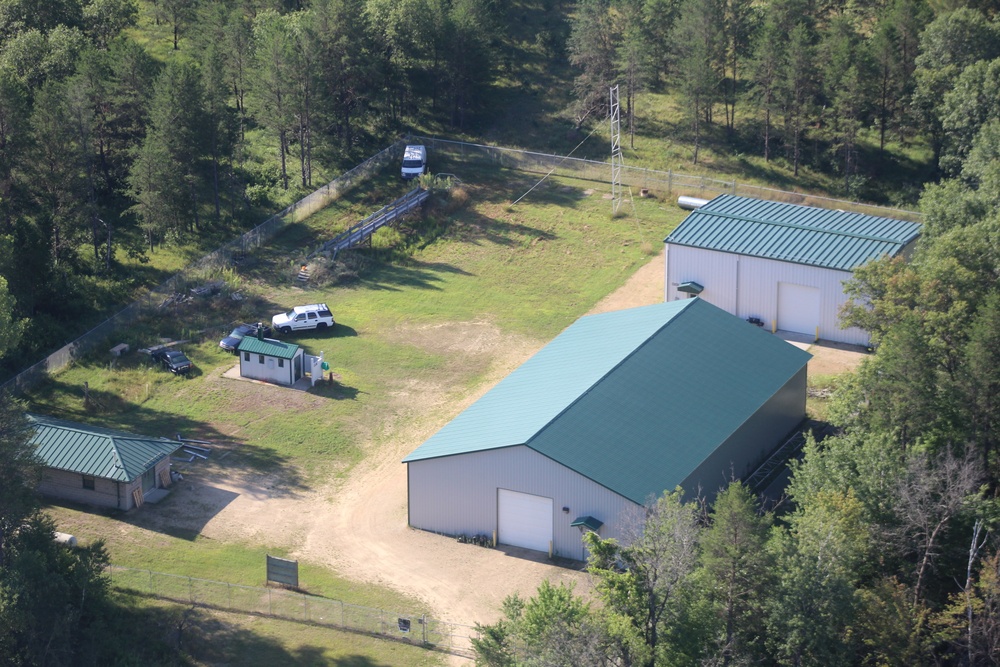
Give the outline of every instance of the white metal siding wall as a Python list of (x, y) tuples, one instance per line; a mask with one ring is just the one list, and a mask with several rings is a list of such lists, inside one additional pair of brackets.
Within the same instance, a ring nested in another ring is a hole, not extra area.
[(279, 367), (279, 359), (264, 355), (265, 364), (259, 362), (259, 354), (251, 352), (249, 362), (245, 358), (246, 352), (240, 352), (240, 375), (244, 377), (287, 385), (293, 384), (292, 375), (295, 360), (285, 359), (283, 367)]
[(666, 301), (688, 298), (687, 294), (678, 292), (677, 287), (682, 283), (691, 281), (699, 283), (705, 290), (698, 296), (730, 313), (735, 313), (737, 298), (736, 292), (738, 255), (682, 246), (668, 245), (668, 252), (666, 260), (666, 276), (665, 281)]
[(766, 456), (776, 449), (805, 417), (807, 368), (803, 368), (795, 375), (690, 475), (681, 483), (690, 500), (698, 488), (707, 501), (712, 501), (719, 490), (728, 484), (730, 477), (744, 478), (760, 465)]
[(553, 498), (553, 541), (555, 555), (580, 560), (585, 558), (579, 529), (569, 525), (576, 517), (590, 515), (604, 522), (600, 536), (621, 538), (624, 515), (635, 512), (636, 504), (524, 446), (506, 448), (418, 461), (408, 463), (409, 526), (450, 535), (492, 533), (497, 527), (497, 488)]
[(668, 244), (668, 261), (666, 269), (666, 301), (686, 296), (676, 291), (676, 286), (683, 282), (694, 280), (705, 287), (700, 297), (740, 318), (759, 317), (770, 327), (777, 319), (778, 282), (785, 282), (820, 289), (820, 339), (858, 345), (867, 345), (870, 337), (859, 328), (840, 329), (839, 324), (839, 309), (848, 300), (843, 290), (843, 282), (851, 278), (851, 272), (810, 266), (762, 258)]

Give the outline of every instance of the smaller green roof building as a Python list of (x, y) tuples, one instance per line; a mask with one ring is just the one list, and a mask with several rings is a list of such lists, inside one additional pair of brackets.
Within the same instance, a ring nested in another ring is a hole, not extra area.
[(296, 344), (274, 339), (246, 336), (241, 341), (237, 349), (240, 360), (240, 373), (242, 377), (275, 383), (281, 385), (290, 386), (303, 377), (303, 359), (304, 351)]
[(163, 438), (148, 437), (30, 413), (28, 417), (34, 428), (33, 443), (46, 468), (40, 490), (44, 494), (90, 504), (127, 510), (142, 502), (142, 498), (152, 490), (170, 486), (169, 456), (179, 448), (179, 443)]
[(810, 355), (698, 298), (583, 317), (405, 458), (408, 469), (410, 526), (451, 534), (497, 533), (499, 542), (583, 559), (580, 529), (597, 526), (604, 537), (620, 535), (624, 516), (665, 491), (680, 486), (691, 495), (711, 496), (733, 476), (746, 476), (804, 419), (806, 367)]

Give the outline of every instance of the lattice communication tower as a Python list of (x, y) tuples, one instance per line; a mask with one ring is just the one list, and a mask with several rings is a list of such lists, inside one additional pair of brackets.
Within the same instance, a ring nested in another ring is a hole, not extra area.
[(619, 89), (616, 85), (610, 88), (610, 102), (609, 106), (611, 126), (611, 153), (612, 181), (612, 215), (617, 214), (623, 200), (623, 190), (621, 180), (621, 175), (623, 164), (623, 159), (620, 141), (620, 116)]

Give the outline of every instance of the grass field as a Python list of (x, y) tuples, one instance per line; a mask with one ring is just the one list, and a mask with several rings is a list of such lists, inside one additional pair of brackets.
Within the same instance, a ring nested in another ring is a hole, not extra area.
[[(635, 215), (611, 217), (606, 185), (549, 178), (514, 207), (510, 203), (538, 182), (536, 176), (496, 169), (466, 168), (460, 197), (437, 199), (424, 218), (377, 234), (372, 248), (348, 252), (349, 276), (341, 283), (331, 270), (320, 283), (302, 287), (293, 280), (304, 252), (406, 189), (389, 172), (320, 213), (288, 227), (268, 248), (241, 264), (237, 274), (226, 277), (250, 297), (235, 311), (226, 298), (193, 302), (162, 310), (159, 317), (139, 323), (128, 335), (134, 350), (155, 343), (159, 336), (191, 338), (182, 347), (198, 367), (190, 378), (175, 377), (151, 365), (145, 356), (134, 351), (111, 365), (106, 354), (93, 354), (52, 378), (29, 397), (32, 411), (152, 435), (192, 437), (234, 443), (221, 473), (273, 475), (285, 489), (309, 489), (332, 477), (345, 476), (364, 455), (363, 444), (391, 438), (395, 430), (427, 416), (399, 396), (422, 383), (445, 384), (457, 398), (481, 384), (489, 368), (486, 358), (434, 352), (412, 340), (412, 332), (448, 323), (488, 321), (506, 333), (545, 343), (619, 285), (660, 250), (662, 240), (684, 213), (657, 200), (635, 200)], [(263, 319), (294, 304), (320, 301), (330, 304), (338, 323), (331, 331), (294, 337), (310, 353), (324, 352), (340, 381), (313, 389), (314, 402), (291, 411), (284, 404), (265, 404), (234, 391), (219, 376), (236, 361), (217, 346), (231, 318)], [(54, 504), (50, 509), (63, 531), (105, 537), (114, 564), (250, 585), (260, 585), (264, 552), (282, 556), (283, 544), (221, 543), (188, 531), (165, 530), (138, 511), (124, 516)], [(351, 583), (314, 564), (305, 563), (310, 592), (366, 606), (405, 609), (416, 607), (414, 601), (382, 588)], [(293, 652), (303, 630), (287, 631), (267, 625), (283, 651)], [(345, 650), (338, 639), (323, 651)], [(247, 625), (257, 631), (266, 624), (259, 621)]]

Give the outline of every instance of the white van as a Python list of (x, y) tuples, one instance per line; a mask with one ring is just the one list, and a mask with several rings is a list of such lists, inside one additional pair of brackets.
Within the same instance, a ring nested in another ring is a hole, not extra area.
[(425, 146), (421, 145), (407, 145), (405, 148), (402, 162), (401, 175), (403, 179), (410, 179), (418, 177), (427, 172), (427, 152)]

